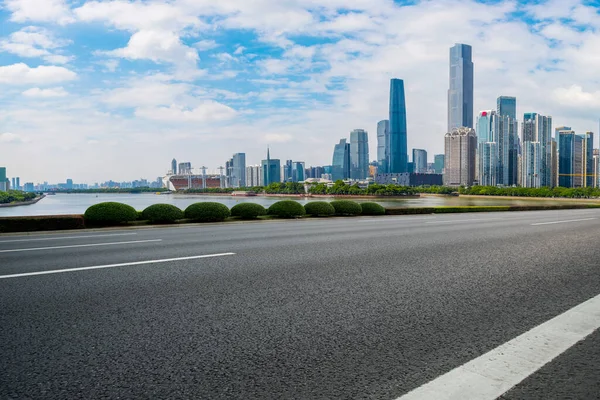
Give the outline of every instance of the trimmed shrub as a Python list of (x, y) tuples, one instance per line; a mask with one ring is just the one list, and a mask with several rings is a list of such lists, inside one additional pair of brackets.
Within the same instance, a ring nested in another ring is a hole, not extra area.
[(145, 220), (144, 216), (143, 215), (143, 211), (136, 211), (137, 213), (137, 220)]
[(260, 216), (266, 215), (266, 209), (262, 205), (254, 203), (240, 203), (231, 208), (231, 216), (238, 217), (242, 219), (255, 219)]
[(185, 218), (198, 222), (218, 222), (223, 221), (229, 217), (230, 217), (231, 213), (228, 207), (221, 203), (213, 202), (199, 202), (190, 205), (185, 209), (184, 214)]
[(295, 218), (305, 216), (306, 212), (303, 206), (299, 203), (295, 201), (289, 200), (282, 200), (284, 201), (279, 201), (273, 204), (268, 208), (267, 213), (269, 215), (281, 218)]
[(83, 215), (59, 215), (57, 216), (39, 216), (17, 217), (10, 217), (0, 218), (0, 232), (22, 232), (45, 231), (58, 230), (81, 229), (85, 228), (85, 225)]
[(126, 204), (115, 202), (103, 202), (91, 206), (85, 211), (84, 216), (85, 222), (92, 225), (111, 225), (120, 224), (137, 220), (138, 214), (134, 208)]
[(146, 208), (142, 213), (142, 220), (147, 220), (152, 223), (172, 223), (176, 221), (184, 218), (184, 214), (182, 210), (175, 206), (170, 204), (155, 204)]
[(362, 209), (359, 203), (353, 201), (347, 200), (338, 200), (330, 202), (331, 206), (335, 209), (335, 214), (337, 215), (350, 216), (359, 215), (362, 213)]
[(385, 215), (386, 211), (384, 207), (377, 203), (371, 202), (366, 202), (360, 204), (362, 211), (362, 215)]
[(328, 202), (324, 201), (315, 201), (305, 204), (304, 206), (306, 213), (313, 216), (330, 216), (335, 214), (335, 210), (332, 205)]

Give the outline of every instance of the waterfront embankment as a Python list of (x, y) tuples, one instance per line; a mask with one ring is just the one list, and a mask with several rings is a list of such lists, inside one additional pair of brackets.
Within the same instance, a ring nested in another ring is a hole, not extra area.
[(43, 193), (41, 196), (37, 197), (34, 199), (26, 201), (15, 202), (11, 203), (0, 204), (0, 208), (9, 207), (13, 207), (31, 205), (35, 204), (47, 196)]

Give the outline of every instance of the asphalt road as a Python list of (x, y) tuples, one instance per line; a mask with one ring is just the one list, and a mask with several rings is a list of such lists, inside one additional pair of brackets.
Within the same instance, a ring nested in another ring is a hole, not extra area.
[[(584, 210), (374, 217), (229, 224), (0, 236), (0, 399), (135, 398), (277, 399), (396, 399), (600, 294), (600, 210)], [(504, 394), (504, 399), (600, 398), (598, 336), (597, 330)]]

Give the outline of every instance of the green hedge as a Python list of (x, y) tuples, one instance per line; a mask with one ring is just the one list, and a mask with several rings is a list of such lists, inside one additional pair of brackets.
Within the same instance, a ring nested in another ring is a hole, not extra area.
[(170, 204), (155, 204), (146, 208), (142, 213), (142, 219), (147, 220), (151, 223), (172, 223), (176, 221), (184, 218), (184, 214), (182, 210), (175, 206)]
[(138, 216), (138, 212), (132, 207), (123, 203), (113, 202), (104, 202), (93, 205), (85, 211), (84, 215), (85, 223), (93, 225), (116, 225), (137, 220)]
[(295, 218), (305, 216), (306, 212), (303, 206), (299, 203), (295, 201), (289, 200), (282, 200), (284, 201), (279, 201), (273, 204), (268, 208), (267, 213), (269, 215), (281, 218)]
[(266, 215), (266, 209), (262, 205), (254, 203), (241, 203), (232, 207), (231, 211), (231, 215), (243, 219), (255, 219), (261, 216)]
[(384, 207), (377, 203), (370, 202), (366, 202), (360, 204), (362, 211), (362, 215), (384, 215), (386, 214), (386, 210)]
[(81, 229), (85, 228), (85, 225), (83, 215), (60, 215), (58, 216), (39, 216), (17, 217), (10, 217), (0, 218), (0, 232), (21, 232), (44, 231), (58, 230)]
[(187, 207), (184, 212), (185, 218), (198, 222), (219, 222), (224, 220), (231, 216), (231, 213), (228, 207), (223, 204), (215, 202), (198, 202)]
[(330, 203), (335, 210), (335, 215), (350, 216), (359, 215), (362, 213), (362, 209), (359, 203), (353, 201), (347, 200), (337, 200)]
[(330, 216), (335, 214), (335, 210), (332, 205), (328, 202), (324, 201), (315, 201), (305, 204), (304, 206), (306, 213), (313, 216)]

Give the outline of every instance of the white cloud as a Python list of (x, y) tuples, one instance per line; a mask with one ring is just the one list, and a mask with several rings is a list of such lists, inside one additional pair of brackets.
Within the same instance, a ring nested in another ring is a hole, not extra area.
[(200, 51), (205, 51), (210, 50), (219, 46), (214, 40), (202, 40), (195, 43), (194, 42), (194, 47), (198, 49)]
[(18, 22), (34, 21), (37, 22), (56, 22), (60, 24), (66, 24), (74, 21), (69, 8), (65, 0), (5, 0), (5, 7), (12, 13), (11, 20)]
[(263, 140), (264, 142), (273, 143), (284, 143), (289, 142), (293, 140), (293, 136), (290, 134), (270, 133), (263, 135)]
[(21, 135), (13, 133), (7, 132), (3, 133), (0, 133), (0, 143), (24, 143), (29, 142), (29, 140)]
[(36, 87), (27, 90), (22, 93), (25, 97), (44, 98), (66, 97), (68, 94), (63, 87), (50, 88), (46, 89), (41, 89)]
[(235, 117), (237, 113), (234, 109), (223, 104), (213, 101), (204, 101), (203, 103), (193, 108), (189, 108), (181, 106), (173, 105), (166, 107), (138, 108), (135, 113), (137, 116), (153, 120), (175, 123), (196, 122), (212, 122), (229, 120)]
[(53, 66), (41, 66), (32, 68), (23, 63), (18, 63), (12, 65), (4, 66), (0, 66), (0, 84), (20, 85), (31, 84), (38, 84), (45, 85), (77, 79), (77, 73), (63, 67)]
[(598, 110), (600, 107), (600, 90), (592, 92), (587, 92), (579, 85), (572, 85), (567, 88), (558, 88), (553, 91), (555, 101), (565, 107), (579, 109)]
[(7, 38), (0, 41), (0, 51), (8, 52), (22, 57), (33, 58), (39, 57), (53, 64), (64, 64), (72, 60), (74, 57), (57, 54), (51, 51), (69, 45), (70, 41), (59, 39), (54, 36), (51, 32), (46, 29), (32, 26), (28, 26), (16, 32), (14, 32)]

